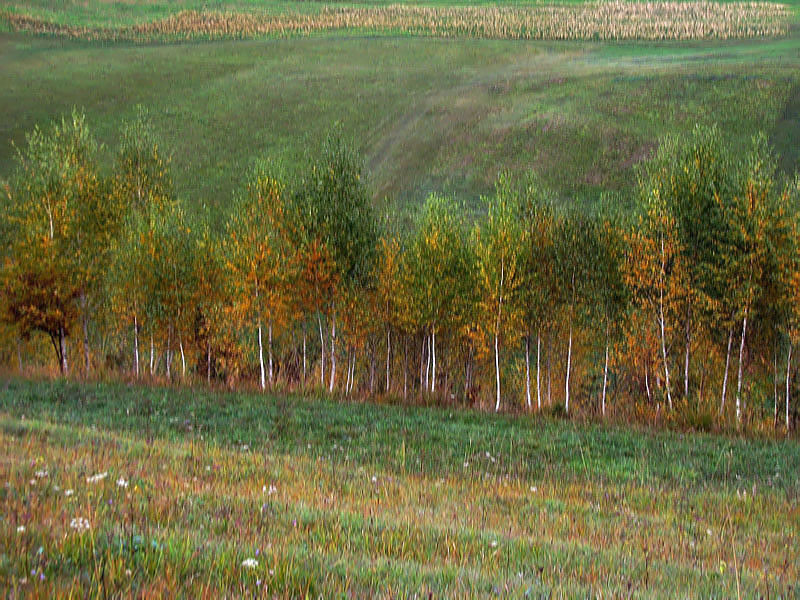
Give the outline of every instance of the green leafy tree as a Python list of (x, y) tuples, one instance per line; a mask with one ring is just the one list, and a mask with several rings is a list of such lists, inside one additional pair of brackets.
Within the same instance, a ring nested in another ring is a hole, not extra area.
[[(143, 326), (150, 326), (145, 320), (145, 306), (151, 306), (149, 312), (153, 313), (152, 300), (146, 293), (145, 282), (147, 275), (141, 266), (150, 247), (154, 225), (175, 204), (169, 158), (163, 155), (146, 110), (139, 105), (135, 119), (122, 123), (121, 138), (114, 165), (111, 194), (124, 217), (123, 223), (111, 246), (110, 268), (106, 277), (106, 285), (113, 313), (121, 320), (130, 322), (133, 333), (133, 373), (138, 378), (140, 374), (140, 334)], [(151, 372), (153, 365), (153, 352), (151, 343)]]
[(424, 369), (424, 388), (431, 393), (436, 393), (437, 367), (436, 338), (443, 333), (458, 333), (472, 319), (468, 312), (476, 304), (475, 291), (475, 262), (472, 250), (467, 243), (463, 225), (453, 201), (435, 195), (428, 197), (420, 213), (417, 228), (409, 246), (407, 275), (409, 279), (408, 285), (411, 292), (414, 318), (424, 338), (428, 353), (421, 353), (429, 358), (430, 367)]
[(601, 415), (606, 416), (606, 395), (608, 382), (609, 360), (609, 351), (613, 340), (619, 337), (623, 328), (623, 321), (628, 305), (628, 291), (625, 284), (623, 270), (626, 250), (622, 224), (618, 215), (608, 212), (599, 216), (595, 228), (596, 242), (593, 247), (594, 252), (593, 287), (591, 294), (593, 312), (598, 315), (604, 331), (604, 355), (603, 378), (601, 397)]
[(328, 136), (317, 159), (313, 161), (306, 176), (299, 186), (294, 198), (294, 207), (301, 225), (300, 251), (305, 257), (303, 268), (308, 286), (313, 289), (319, 322), (323, 356), (321, 370), (321, 376), (324, 382), (324, 336), (322, 332), (322, 314), (329, 314), (331, 323), (330, 348), (331, 361), (329, 391), (334, 390), (336, 373), (336, 321), (337, 303), (346, 298), (343, 289), (356, 288), (366, 285), (372, 275), (377, 246), (377, 221), (362, 174), (362, 160), (352, 147), (335, 131)]
[(730, 317), (718, 311), (728, 284), (724, 279), (719, 244), (726, 231), (719, 199), (731, 197), (734, 168), (728, 146), (724, 143), (718, 128), (696, 126), (688, 136), (681, 135), (669, 136), (661, 144), (655, 156), (646, 166), (646, 172), (643, 182), (647, 193), (663, 206), (674, 226), (683, 272), (682, 286), (674, 290), (677, 313), (674, 318), (681, 323), (684, 338), (683, 395), (688, 398), (690, 391), (690, 360), (692, 341), (698, 327), (703, 321), (710, 322), (712, 330), (730, 325)]
[(507, 176), (502, 176), (497, 182), (495, 195), (489, 200), (488, 215), (481, 225), (476, 227), (474, 235), (480, 300), (481, 324), (489, 330), (494, 342), (494, 357), (496, 388), (495, 411), (499, 411), (501, 399), (500, 352), (501, 337), (505, 345), (512, 346), (520, 329), (521, 313), (520, 292), (524, 274), (524, 231), (519, 218), (519, 198)]
[(523, 246), (524, 258), (520, 299), (525, 335), (526, 377), (526, 402), (529, 410), (532, 406), (531, 397), (530, 372), (530, 348), (532, 335), (536, 336), (536, 384), (537, 410), (542, 409), (541, 357), (542, 333), (550, 328), (554, 320), (553, 307), (557, 295), (555, 274), (554, 239), (554, 214), (551, 199), (552, 195), (534, 175), (526, 183), (520, 197), (520, 210), (521, 224), (524, 229)]
[(267, 377), (265, 371), (262, 323), (267, 323), (268, 345), (268, 378), (271, 386), (274, 381), (273, 348), (273, 332), (276, 325), (281, 325), (288, 313), (288, 297), (287, 281), (289, 281), (287, 240), (283, 232), (286, 207), (286, 195), (284, 183), (264, 168), (259, 167), (248, 184), (247, 191), (236, 200), (227, 226), (228, 266), (235, 292), (235, 304), (244, 319), (256, 325), (261, 388), (265, 390)]
[(9, 318), (17, 324), (21, 335), (26, 338), (34, 331), (42, 331), (50, 337), (62, 374), (68, 373), (67, 338), (79, 317), (83, 318), (86, 369), (89, 361), (88, 338), (88, 322), (91, 296), (96, 293), (105, 247), (117, 221), (117, 212), (113, 202), (108, 202), (95, 162), (96, 144), (81, 113), (75, 111), (68, 117), (64, 117), (45, 131), (37, 128), (27, 135), (25, 147), (17, 152), (17, 165), (11, 184), (6, 190), (8, 211), (6, 223), (10, 230), (11, 250), (4, 266), (4, 284)]

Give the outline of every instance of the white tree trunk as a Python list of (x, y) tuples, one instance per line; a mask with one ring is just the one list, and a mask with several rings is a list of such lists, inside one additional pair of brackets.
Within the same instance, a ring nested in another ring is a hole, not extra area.
[(774, 348), (773, 357), (773, 428), (777, 427), (778, 411), (778, 376), (778, 344), (776, 343)]
[(572, 323), (570, 322), (569, 330), (568, 353), (567, 367), (566, 371), (565, 388), (565, 411), (567, 414), (569, 410), (570, 394), (570, 381), (571, 361), (572, 339)]
[(551, 363), (552, 351), (552, 337), (550, 333), (548, 333), (547, 342), (547, 366), (546, 364), (547, 372), (547, 402), (548, 406), (552, 406), (552, 397), (551, 393), (552, 389), (552, 367)]
[[(668, 360), (666, 349), (665, 332), (666, 327), (665, 320), (663, 302), (663, 285), (659, 291), (659, 319), (661, 342), (662, 357), (665, 374), (665, 384), (669, 409), (672, 410), (672, 404), (670, 380)], [(663, 241), (662, 239), (662, 257), (663, 255)], [(664, 268), (662, 261), (662, 269)]]
[(331, 344), (331, 349), (330, 353), (331, 357), (331, 368), (329, 386), (329, 393), (333, 392), (335, 384), (336, 358), (335, 346), (336, 340), (336, 317), (335, 313), (332, 313), (332, 321)]
[(540, 376), (541, 372), (540, 365), (540, 360), (541, 338), (539, 333), (537, 330), (537, 356), (536, 367), (537, 371), (536, 375), (537, 383), (537, 410), (541, 411), (542, 398), (541, 393), (541, 381)]
[(602, 407), (601, 411), (604, 418), (606, 413), (605, 409), (606, 405), (607, 376), (608, 376), (609, 349), (609, 344), (608, 333), (606, 339), (605, 355), (605, 359), (603, 380), (602, 397), (601, 405)]
[(211, 343), (210, 338), (207, 342), (207, 383), (211, 384), (210, 383), (211, 379)]
[(390, 390), (390, 368), (391, 346), (391, 339), (390, 330), (391, 329), (387, 328), (387, 342), (386, 365), (386, 383), (385, 392), (388, 394)]
[(68, 351), (67, 346), (66, 334), (62, 326), (59, 330), (59, 342), (61, 353), (61, 361), (60, 368), (62, 375), (66, 376), (69, 374), (67, 352)]
[(154, 371), (155, 367), (154, 362), (154, 343), (153, 334), (151, 330), (150, 341), (150, 350), (149, 363), (150, 373), (151, 377), (154, 376)]
[(303, 368), (302, 375), (303, 379), (302, 381), (303, 387), (305, 387), (307, 367), (306, 341), (306, 334), (305, 323), (303, 329)]
[(271, 387), (274, 381), (273, 358), (273, 337), (272, 318), (270, 317), (268, 324), (268, 349), (269, 381)]
[(431, 353), (430, 346), (431, 348), (430, 340), (430, 336), (427, 336), (425, 342), (423, 342), (423, 349), (426, 353), (425, 381), (425, 387), (426, 393), (430, 388), (430, 375)]
[(652, 402), (651, 389), (649, 383), (649, 373), (648, 364), (646, 360), (644, 365), (645, 371), (645, 383), (646, 391), (648, 402)]
[(350, 391), (351, 375), (351, 371), (352, 351), (348, 348), (346, 352), (347, 360), (346, 372), (345, 391), (345, 395), (349, 395)]
[(433, 328), (431, 335), (431, 344), (432, 366), (431, 389), (431, 393), (435, 393), (436, 377), (436, 355), (435, 332), (435, 328)]
[(171, 323), (168, 327), (168, 335), (165, 360), (166, 362), (166, 371), (167, 379), (170, 380), (171, 378), (171, 342), (172, 326)]
[(325, 381), (325, 342), (322, 323), (321, 317), (321, 313), (317, 312), (321, 346), (320, 377), (321, 385), (324, 389)]
[(685, 329), (685, 349), (684, 372), (684, 398), (689, 399), (689, 378), (690, 356), (690, 341), (691, 343), (690, 330), (691, 308), (690, 306), (687, 310), (687, 319)]
[(408, 369), (407, 346), (407, 335), (403, 334), (403, 339), (404, 366), (403, 375), (404, 373), (403, 389), (403, 397), (405, 401), (407, 398), (407, 389)]
[(729, 371), (730, 359), (733, 334), (733, 327), (731, 326), (729, 330), (729, 335), (727, 344), (726, 359), (723, 378), (721, 402), (719, 414), (723, 416), (726, 401), (727, 391), (727, 386)]
[(84, 361), (85, 375), (88, 375), (90, 368), (90, 355), (89, 340), (88, 325), (89, 321), (88, 308), (88, 301), (85, 293), (81, 293), (81, 301), (82, 315), (81, 319), (82, 323)]
[(424, 384), (425, 380), (425, 339), (423, 336), (420, 352), (420, 358), (419, 381), (419, 385), (420, 393), (428, 384)]
[(261, 319), (258, 319), (257, 326), (257, 330), (258, 352), (259, 356), (260, 378), (260, 386), (263, 391), (266, 387), (266, 380), (264, 360), (263, 352), (262, 329)]
[(352, 395), (355, 385), (355, 372), (357, 360), (357, 355), (355, 351), (353, 351), (351, 361), (350, 368), (349, 366), (350, 372), (350, 392)]
[(790, 396), (790, 381), (792, 350), (792, 345), (790, 340), (787, 362), (786, 377), (786, 383), (785, 424), (787, 433), (789, 432), (790, 424), (789, 416)]
[(497, 317), (495, 331), (495, 357), (496, 379), (496, 401), (495, 412), (499, 411), (501, 394), (500, 387), (499, 354), (499, 338), (503, 300), (504, 272), (504, 262), (501, 258), (501, 273), (499, 289)]
[(498, 412), (500, 407), (500, 382), (499, 359), (499, 337), (496, 331), (495, 338), (495, 358), (496, 380), (496, 400), (495, 411)]
[(748, 307), (746, 307), (744, 315), (742, 333), (740, 343), (737, 384), (736, 407), (736, 417), (737, 423), (741, 423), (741, 391), (743, 375), (743, 354), (745, 345), (747, 324)]
[(182, 369), (182, 378), (185, 378), (186, 370), (186, 366), (184, 348), (183, 346), (181, 337), (179, 335), (179, 346), (181, 355)]
[(526, 396), (527, 406), (530, 411), (531, 408), (531, 403), (530, 380), (530, 361), (529, 357), (530, 353), (530, 336), (526, 334), (525, 341), (525, 349), (526, 371)]
[(136, 314), (134, 314), (134, 373), (136, 378), (138, 379), (140, 374), (140, 368), (139, 345), (139, 333), (138, 320)]

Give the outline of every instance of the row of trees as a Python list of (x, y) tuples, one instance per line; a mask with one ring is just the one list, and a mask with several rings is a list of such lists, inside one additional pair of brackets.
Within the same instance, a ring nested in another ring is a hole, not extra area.
[(668, 138), (641, 171), (637, 214), (622, 214), (607, 206), (583, 212), (559, 205), (534, 176), (520, 182), (501, 175), (483, 217), (470, 224), (454, 201), (433, 194), (420, 208), (412, 231), (397, 231), (374, 213), (358, 155), (333, 134), (298, 177), (288, 178), (268, 162), (254, 167), (224, 226), (213, 227), (202, 215), (188, 216), (174, 195), (169, 166), (144, 111), (124, 125), (110, 175), (100, 173), (97, 147), (81, 114), (73, 113), (45, 131), (35, 128), (18, 154), (16, 171), (5, 189), (2, 270), (4, 328), (22, 364), (20, 342), (45, 333), (62, 374), (78, 356), (82, 373), (111, 368), (139, 377), (193, 378), (320, 389), (345, 394), (419, 395), (445, 402), (492, 402), (496, 411), (509, 404), (534, 409), (557, 405), (567, 414), (577, 405), (605, 416), (610, 403), (617, 412), (643, 406), (668, 414), (699, 410), (716, 413), (720, 422), (771, 419), (790, 428), (794, 348), (800, 340), (800, 246), (795, 209), (798, 185), (778, 186), (774, 156), (760, 136), (742, 158), (734, 155), (715, 128), (697, 128), (687, 135)]

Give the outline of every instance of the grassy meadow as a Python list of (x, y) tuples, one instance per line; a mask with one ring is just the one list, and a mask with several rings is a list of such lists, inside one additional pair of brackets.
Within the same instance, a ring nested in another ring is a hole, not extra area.
[(793, 441), (745, 439), (603, 427), (538, 417), (498, 416), (436, 408), (380, 406), (282, 396), (48, 381), (32, 382), (11, 378), (0, 383), (0, 514), (0, 583), (13, 597), (166, 595), (178, 589), (190, 596), (325, 597), (559, 597), (564, 596), (687, 597), (792, 597), (799, 592), (800, 445)]
[[(474, 209), (503, 169), (519, 174), (535, 169), (564, 200), (591, 206), (602, 199), (628, 206), (636, 182), (636, 165), (652, 154), (660, 138), (669, 133), (688, 130), (696, 123), (717, 123), (737, 146), (743, 146), (756, 132), (764, 131), (781, 155), (783, 170), (790, 175), (799, 166), (796, 136), (800, 119), (800, 37), (795, 26), (785, 35), (761, 39), (666, 42), (540, 41), (436, 38), (347, 30), (301, 37), (138, 44), (0, 32), (0, 79), (9, 83), (0, 89), (0, 108), (6, 116), (0, 129), (0, 177), (11, 175), (14, 143), (23, 143), (25, 133), (76, 106), (84, 108), (98, 138), (106, 145), (108, 161), (116, 148), (120, 120), (133, 117), (136, 104), (146, 104), (172, 162), (177, 191), (189, 204), (223, 213), (251, 165), (258, 157), (272, 157), (291, 171), (315, 150), (336, 123), (363, 153), (375, 198), (389, 213), (406, 217), (432, 192), (453, 195)], [(6, 3), (5, 10), (80, 27), (116, 28), (167, 17), (180, 9), (213, 9), (251, 13), (255, 5), (247, 2), (187, 3)], [(297, 10), (318, 11), (322, 5), (269, 3), (259, 9), (281, 14)]]

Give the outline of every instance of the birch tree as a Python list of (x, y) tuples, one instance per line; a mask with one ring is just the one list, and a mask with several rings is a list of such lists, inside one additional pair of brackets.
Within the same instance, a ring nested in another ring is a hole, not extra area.
[(149, 301), (144, 292), (144, 274), (141, 263), (155, 220), (175, 203), (169, 157), (162, 153), (146, 109), (138, 105), (135, 119), (122, 123), (120, 144), (116, 156), (111, 183), (111, 193), (123, 216), (123, 223), (111, 246), (110, 268), (106, 278), (106, 286), (114, 313), (121, 319), (130, 323), (133, 336), (133, 372), (137, 379), (140, 375), (140, 335), (145, 325), (144, 305)]
[(623, 328), (622, 320), (628, 305), (627, 289), (624, 282), (623, 267), (625, 254), (624, 239), (619, 218), (613, 213), (600, 216), (596, 228), (597, 242), (594, 246), (595, 252), (593, 274), (594, 291), (591, 295), (593, 300), (594, 312), (598, 315), (604, 331), (604, 352), (603, 379), (601, 397), (601, 415), (606, 416), (606, 394), (608, 385), (609, 353), (613, 340), (617, 339)]
[[(27, 136), (24, 147), (17, 150), (15, 171), (10, 185), (6, 188), (11, 251), (4, 267), (4, 290), (9, 318), (17, 324), (21, 335), (27, 338), (35, 331), (45, 332), (51, 340), (61, 373), (66, 375), (69, 371), (67, 340), (78, 317), (83, 317), (84, 333), (88, 327), (88, 302), (84, 301), (97, 280), (99, 262), (96, 255), (100, 238), (110, 229), (104, 206), (103, 187), (96, 169), (95, 156), (96, 146), (82, 114), (74, 111), (44, 131), (37, 127)], [(88, 336), (84, 335), (84, 357), (88, 359)], [(95, 232), (88, 227), (93, 224), (98, 228)]]
[(553, 309), (556, 296), (554, 241), (553, 237), (554, 217), (550, 194), (534, 176), (527, 181), (521, 196), (521, 222), (525, 232), (523, 249), (524, 255), (522, 282), (520, 289), (520, 299), (525, 335), (526, 387), (526, 403), (529, 410), (532, 405), (531, 396), (530, 351), (532, 337), (535, 335), (536, 345), (536, 395), (537, 411), (542, 409), (541, 351), (542, 345), (542, 335), (549, 330), (554, 318)]
[(488, 213), (482, 224), (475, 229), (475, 248), (477, 255), (479, 294), (483, 327), (487, 329), (493, 339), (496, 392), (495, 397), (495, 412), (499, 411), (501, 402), (501, 383), (500, 352), (501, 338), (504, 345), (512, 346), (520, 328), (519, 294), (523, 273), (523, 257), (524, 231), (521, 226), (518, 211), (519, 199), (506, 175), (497, 181), (495, 195), (489, 200)]
[(565, 412), (569, 412), (571, 393), (571, 383), (574, 333), (586, 309), (587, 294), (591, 289), (593, 273), (593, 256), (591, 255), (595, 240), (595, 222), (577, 211), (573, 210), (560, 216), (555, 225), (554, 238), (555, 273), (557, 277), (560, 303), (566, 316), (568, 332), (568, 347), (566, 361), (565, 388)]
[(440, 349), (442, 334), (453, 333), (464, 325), (464, 309), (473, 303), (474, 291), (469, 248), (466, 242), (463, 225), (452, 201), (436, 195), (428, 197), (419, 215), (417, 228), (409, 248), (408, 261), (409, 288), (413, 295), (413, 304), (423, 341), (424, 355), (428, 357), (424, 378), (426, 391), (432, 394), (436, 394), (437, 372), (437, 335)]
[[(273, 342), (274, 327), (282, 320), (287, 304), (287, 261), (286, 240), (281, 231), (285, 215), (285, 187), (283, 183), (263, 167), (258, 167), (247, 186), (247, 190), (237, 198), (227, 225), (227, 263), (235, 293), (235, 303), (238, 313), (244, 321), (255, 327), (259, 368), (259, 383), (262, 390), (274, 383)], [(267, 365), (265, 365), (264, 348), (265, 336), (267, 344)]]
[(324, 264), (332, 269), (331, 273), (318, 273), (317, 281), (324, 281), (329, 293), (325, 296), (316, 293), (321, 342), (324, 353), (325, 339), (322, 330), (322, 314), (328, 315), (330, 322), (330, 350), (329, 393), (334, 391), (336, 376), (336, 328), (337, 304), (341, 299), (340, 286), (363, 286), (371, 276), (377, 247), (377, 221), (362, 174), (363, 166), (361, 157), (335, 130), (327, 138), (318, 156), (311, 164), (306, 175), (295, 194), (295, 203), (306, 242), (319, 258), (314, 264)]

